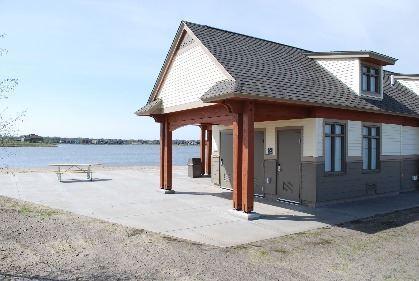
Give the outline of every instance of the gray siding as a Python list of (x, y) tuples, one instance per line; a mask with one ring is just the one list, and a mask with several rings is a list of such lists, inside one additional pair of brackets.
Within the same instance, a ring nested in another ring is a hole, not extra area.
[(300, 192), (301, 203), (305, 205), (314, 206), (316, 202), (316, 184), (317, 170), (318, 164), (314, 162), (304, 162), (302, 163), (301, 172), (302, 179), (301, 186), (301, 194)]
[(401, 165), (400, 161), (382, 161), (380, 171), (376, 172), (362, 172), (362, 162), (347, 162), (346, 173), (339, 175), (325, 175), (324, 170), (324, 165), (322, 164), (317, 165), (317, 203), (323, 203), (333, 201), (347, 200), (389, 193), (399, 192), (401, 179), (400, 172)]
[(410, 191), (418, 188), (418, 181), (414, 181), (412, 180), (412, 176), (418, 175), (419, 171), (419, 160), (415, 159), (404, 159), (402, 162), (402, 170), (401, 187), (400, 192)]

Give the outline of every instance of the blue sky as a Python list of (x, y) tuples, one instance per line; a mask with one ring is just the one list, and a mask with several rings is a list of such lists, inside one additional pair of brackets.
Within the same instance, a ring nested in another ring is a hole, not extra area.
[[(69, 0), (65, 1), (41, 0), (0, 0), (0, 33), (6, 33), (7, 37), (0, 40), (0, 47), (9, 49), (7, 56), (0, 57), (0, 77), (19, 77), (19, 85), (14, 96), (7, 101), (9, 114), (26, 110), (26, 115), (19, 127), (21, 133), (36, 133), (47, 136), (128, 138), (156, 139), (159, 134), (159, 129), (152, 119), (136, 117), (133, 112), (146, 102), (155, 80), (181, 20), (196, 22), (271, 40), (315, 51), (346, 50), (374, 50), (398, 58), (397, 65), (386, 69), (407, 73), (419, 73), (419, 38), (417, 28), (419, 24), (419, 1), (256, 1), (143, 1)], [(175, 131), (174, 138), (198, 138), (198, 130), (194, 127), (186, 127)]]

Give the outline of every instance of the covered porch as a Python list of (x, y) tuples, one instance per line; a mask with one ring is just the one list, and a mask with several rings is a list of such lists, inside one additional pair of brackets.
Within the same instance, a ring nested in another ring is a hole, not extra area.
[(254, 144), (255, 122), (297, 119), (306, 118), (317, 115), (315, 110), (306, 106), (302, 106), (264, 102), (253, 100), (236, 100), (226, 100), (220, 103), (192, 109), (163, 114), (152, 115), (156, 122), (160, 123), (160, 188), (167, 193), (172, 193), (176, 187), (172, 183), (172, 132), (180, 127), (188, 125), (197, 125), (201, 127), (200, 142), (200, 154), (203, 174), (211, 175), (212, 125), (230, 126), (233, 132), (232, 160), (233, 164), (232, 179), (232, 208), (248, 214), (254, 211)]

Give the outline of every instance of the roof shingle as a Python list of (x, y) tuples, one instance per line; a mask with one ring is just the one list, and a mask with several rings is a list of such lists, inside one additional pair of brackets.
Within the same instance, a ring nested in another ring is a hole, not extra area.
[[(419, 117), (419, 96), (398, 82), (391, 86), (390, 81), (390, 72), (384, 71), (383, 87), (384, 93), (382, 101), (360, 96), (355, 93), (345, 84), (321, 66), (313, 59), (308, 57), (312, 52), (299, 48), (203, 25), (183, 21), (177, 33), (185, 24), (236, 81), (227, 80), (219, 82), (209, 89), (201, 98), (205, 103), (233, 96), (245, 96), (270, 99), (274, 99), (292, 102), (302, 102), (326, 106), (350, 108), (360, 110), (375, 111)], [(151, 104), (154, 90), (148, 102)], [(149, 107), (143, 108), (149, 110)]]
[[(186, 24), (203, 44), (236, 80), (236, 86), (233, 92), (254, 96), (273, 98), (284, 100), (306, 102), (332, 106), (339, 106), (367, 110), (381, 111), (419, 116), (419, 97), (398, 82), (393, 87), (390, 83), (390, 73), (385, 71), (383, 85), (384, 95), (383, 100), (376, 100), (358, 95), (341, 81), (321, 66), (314, 60), (307, 57), (310, 52), (306, 50), (245, 35), (197, 24), (186, 22)], [(226, 91), (216, 91), (212, 88), (201, 98), (205, 101), (215, 100), (226, 94)]]

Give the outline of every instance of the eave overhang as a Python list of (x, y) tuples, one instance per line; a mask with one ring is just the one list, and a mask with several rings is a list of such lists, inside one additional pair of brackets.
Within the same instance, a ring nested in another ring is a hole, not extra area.
[(373, 61), (377, 64), (384, 66), (385, 65), (393, 65), (396, 63), (397, 59), (389, 56), (372, 51), (334, 51), (330, 52), (308, 52), (304, 54), (309, 58), (316, 59), (336, 59), (353, 58), (357, 58), (366, 60)]
[(161, 99), (157, 99), (153, 101), (152, 101), (141, 108), (135, 112), (136, 115), (141, 116), (149, 116), (153, 114), (157, 114), (160, 113), (162, 106), (162, 101)]

